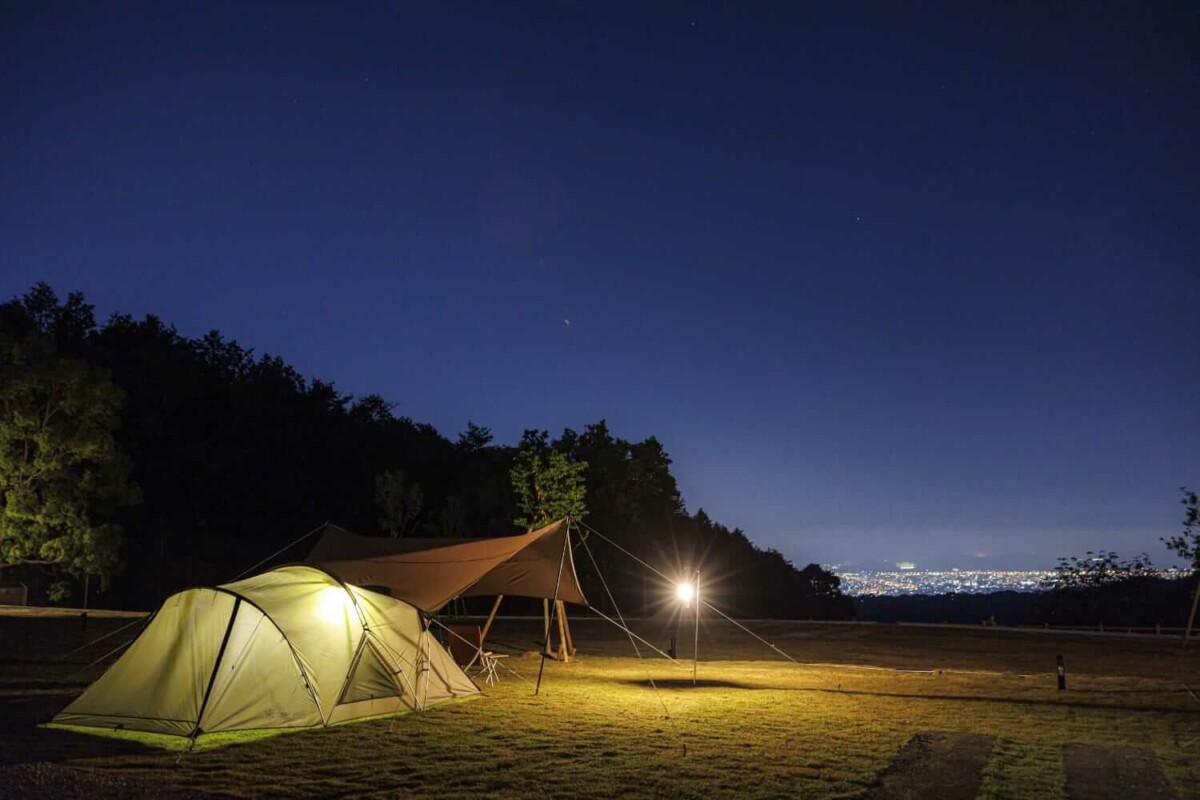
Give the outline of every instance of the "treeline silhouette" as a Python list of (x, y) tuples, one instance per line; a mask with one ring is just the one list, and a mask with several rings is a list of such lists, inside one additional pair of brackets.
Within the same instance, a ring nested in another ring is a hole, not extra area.
[[(356, 398), (338, 391), (332, 383), (304, 376), (277, 356), (259, 355), (215, 331), (192, 339), (152, 314), (140, 319), (118, 313), (100, 326), (84, 296), (73, 292), (62, 302), (51, 288), (43, 284), (0, 307), (0, 333), (8, 342), (30, 337), (50, 338), (59, 355), (103, 368), (124, 394), (116, 445), (132, 462), (142, 501), (118, 512), (124, 535), (121, 567), (98, 602), (111, 607), (150, 608), (180, 588), (224, 582), (328, 520), (367, 535), (381, 530), (375, 495), (377, 476), (402, 470), (405, 480), (421, 486), (421, 513), (415, 536), (495, 536), (518, 532), (509, 473), (516, 449), (494, 443), (488, 429), (471, 424), (453, 442), (429, 425), (395, 414), (392, 405), (376, 394)], [(665, 448), (653, 437), (635, 443), (616, 437), (602, 420), (579, 431), (565, 430), (552, 445), (587, 463), (587, 523), (670, 576), (700, 567), (707, 595), (735, 615), (786, 618), (845, 618), (853, 615), (853, 603), (840, 593), (838, 579), (813, 564), (799, 571), (777, 551), (757, 548), (742, 531), (686, 511)], [(588, 545), (624, 613), (648, 613), (666, 602), (670, 586), (612, 546), (591, 535)], [(603, 610), (612, 606), (584, 550), (575, 552), (577, 569), (593, 603)], [(313, 539), (280, 553), (273, 564), (300, 560)], [(37, 593), (45, 581), (44, 569), (19, 570)]]

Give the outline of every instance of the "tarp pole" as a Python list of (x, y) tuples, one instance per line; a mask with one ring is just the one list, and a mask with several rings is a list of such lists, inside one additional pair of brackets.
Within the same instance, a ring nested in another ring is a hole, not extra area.
[(480, 649), (482, 650), (485, 641), (496, 616), (501, 602), (505, 595), (498, 595), (494, 603), (489, 615), (481, 632), (480, 639)]
[(565, 609), (563, 601), (557, 600), (555, 602), (558, 625), (560, 659), (565, 663), (569, 663), (570, 657), (565, 626)]
[(565, 601), (559, 601), (560, 613), (566, 638), (568, 653), (573, 657), (576, 653), (576, 648), (573, 641), (573, 636), (570, 629), (565, 607)]
[(544, 640), (543, 654), (549, 653), (551, 648), (550, 635), (550, 619), (549, 600), (543, 597), (544, 627)]
[[(564, 543), (562, 552), (560, 558), (560, 563), (556, 580), (556, 584), (553, 599), (555, 602), (557, 612), (557, 604), (561, 581), (562, 573), (570, 542), (570, 519), (568, 516), (566, 529), (564, 535)], [(545, 651), (549, 649), (549, 619), (546, 620), (546, 649), (543, 651), (538, 676), (537, 683), (535, 687), (535, 696), (540, 693), (540, 685), (543, 675), (546, 657), (548, 653)], [(548, 608), (548, 604), (545, 604), (544, 609)]]
[(694, 635), (693, 662), (693, 685), (696, 685), (698, 657), (698, 634), (701, 604), (700, 606), (700, 572), (698, 568), (695, 572), (695, 582), (694, 586), (695, 604)]

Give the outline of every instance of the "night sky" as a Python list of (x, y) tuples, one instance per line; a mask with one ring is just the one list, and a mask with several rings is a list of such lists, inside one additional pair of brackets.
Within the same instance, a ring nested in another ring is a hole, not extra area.
[(622, 438), (659, 437), (673, 457), (686, 502), (801, 563), (901, 559), (972, 566), (976, 554), (1022, 554), (1033, 565), (1103, 547), (1169, 561), (1157, 538), (1180, 530), (1180, 485), (1200, 486), (1200, 321), (1200, 8), (1195, 3), (982, 5), (750, 4), (354, 4), (362, 7), (246, 10), (232, 4), (4, 3), (0, 44), (0, 300), (25, 292), (37, 280), (84, 291), (100, 315), (156, 313), (192, 336), (213, 328), (357, 395), (376, 391), (453, 439), (470, 418), (513, 444), (524, 428), (573, 429), (604, 418)]

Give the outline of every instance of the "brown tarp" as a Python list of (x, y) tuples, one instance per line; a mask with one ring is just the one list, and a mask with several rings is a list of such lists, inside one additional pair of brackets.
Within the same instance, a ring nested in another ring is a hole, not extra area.
[(333, 525), (328, 525), (305, 562), (324, 568), (342, 580), (363, 587), (386, 587), (392, 596), (432, 613), (456, 597), (500, 595), (553, 598), (561, 560), (562, 576), (557, 598), (580, 605), (588, 605), (578, 582), (569, 545), (562, 561), (569, 528), (565, 519), (526, 534), (484, 539), (400, 539), (357, 535)]

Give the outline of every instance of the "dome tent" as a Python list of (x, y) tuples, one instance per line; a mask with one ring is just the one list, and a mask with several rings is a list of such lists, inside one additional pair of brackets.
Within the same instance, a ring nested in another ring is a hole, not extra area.
[(406, 602), (349, 585), (313, 566), (293, 565), (213, 588), (190, 589), (170, 596), (121, 658), (52, 721), (59, 724), (142, 731), (195, 738), (205, 733), (266, 728), (313, 727), (405, 710), (420, 710), (449, 699), (476, 694), (480, 691), (429, 633), (419, 611)]

